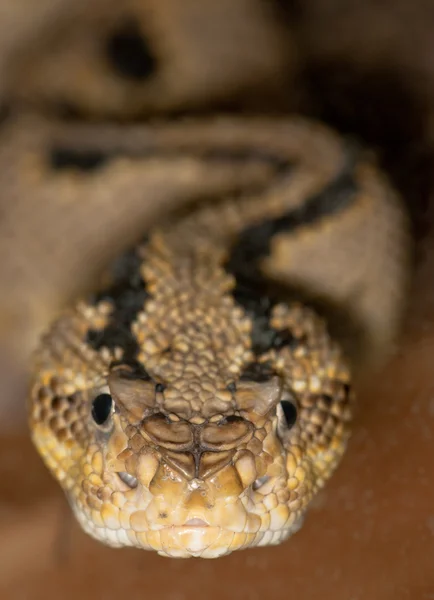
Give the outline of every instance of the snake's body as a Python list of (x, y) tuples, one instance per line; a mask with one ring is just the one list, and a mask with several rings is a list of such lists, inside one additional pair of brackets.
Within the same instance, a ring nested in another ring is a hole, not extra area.
[[(61, 139), (57, 137), (52, 177), (55, 194), (65, 177), (73, 191), (111, 178), (120, 189), (129, 176), (136, 185), (128, 187), (146, 203), (153, 186), (141, 184), (141, 173), (167, 172), (166, 196), (174, 195), (169, 178), (176, 171), (190, 201), (182, 214), (172, 215), (147, 232), (145, 240), (117, 260), (98, 292), (61, 314), (42, 341), (36, 354), (30, 405), (30, 425), (35, 445), (64, 489), (79, 521), (87, 533), (112, 546), (137, 546), (174, 557), (217, 557), (247, 547), (279, 543), (299, 529), (310, 501), (336, 468), (346, 448), (353, 396), (350, 357), (356, 365), (362, 354), (373, 360), (391, 343), (401, 309), (405, 279), (405, 226), (400, 204), (387, 182), (358, 150), (324, 127), (301, 119), (259, 119), (223, 118), (144, 126), (90, 126), (68, 130)], [(337, 341), (345, 325), (351, 334)]]

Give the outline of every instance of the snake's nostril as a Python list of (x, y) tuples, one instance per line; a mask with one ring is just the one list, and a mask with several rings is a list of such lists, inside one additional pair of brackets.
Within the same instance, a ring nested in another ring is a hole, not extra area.
[(118, 472), (117, 474), (121, 481), (127, 485), (132, 489), (136, 488), (138, 486), (138, 482), (137, 478), (133, 476), (126, 472)]

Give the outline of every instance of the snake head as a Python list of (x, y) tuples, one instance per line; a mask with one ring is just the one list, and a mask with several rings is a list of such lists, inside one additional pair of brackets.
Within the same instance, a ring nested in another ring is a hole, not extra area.
[(85, 376), (77, 377), (75, 351), (69, 365), (40, 370), (33, 387), (31, 418), (33, 438), (47, 465), (59, 480), (82, 527), (94, 537), (111, 546), (132, 546), (156, 550), (166, 557), (217, 557), (242, 548), (279, 543), (300, 528), (308, 502), (328, 476), (343, 448), (348, 389), (338, 383), (333, 398), (296, 395), (281, 377), (275, 374), (261, 381), (240, 379), (207, 395), (200, 381), (191, 380), (189, 390), (209, 399), (202, 402), (200, 412), (193, 410), (189, 394), (180, 394), (175, 385), (157, 381), (127, 364), (118, 363), (104, 354), (85, 363), (95, 365)]

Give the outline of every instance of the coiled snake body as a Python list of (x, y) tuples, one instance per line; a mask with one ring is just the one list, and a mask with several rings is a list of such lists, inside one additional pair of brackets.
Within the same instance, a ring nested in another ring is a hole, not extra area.
[[(390, 187), (358, 150), (324, 127), (299, 119), (223, 119), (183, 122), (134, 128), (94, 126), (84, 133), (70, 132), (62, 140), (61, 177), (74, 171), (77, 177), (92, 178), (94, 169), (132, 171), (157, 163), (171, 168), (181, 160), (185, 179), (202, 176), (208, 182), (219, 179), (218, 195), (200, 190), (183, 211), (156, 225), (141, 243), (116, 261), (97, 292), (60, 315), (42, 341), (36, 353), (30, 403), (30, 423), (34, 444), (65, 491), (79, 522), (88, 533), (107, 544), (152, 549), (165, 556), (215, 558), (248, 547), (280, 543), (300, 528), (308, 505), (339, 463), (348, 440), (353, 392), (347, 353), (354, 357), (362, 350), (370, 356), (390, 343), (401, 308), (405, 271), (401, 257), (405, 239), (403, 214)], [(321, 311), (326, 315), (333, 334), (345, 321), (353, 333), (338, 343), (330, 335)], [(149, 187), (143, 191), (143, 203), (152, 191)], [(85, 161), (86, 173), (79, 173)]]

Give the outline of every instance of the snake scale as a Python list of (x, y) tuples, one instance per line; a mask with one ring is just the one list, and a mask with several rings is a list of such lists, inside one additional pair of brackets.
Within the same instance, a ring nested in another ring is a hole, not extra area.
[[(354, 403), (354, 374), (363, 363), (375, 363), (393, 342), (402, 309), (407, 271), (406, 219), (400, 202), (389, 183), (354, 140), (344, 139), (323, 125), (298, 117), (213, 116), (181, 118), (148, 123), (93, 123), (29, 117), (33, 133), (26, 153), (11, 171), (10, 193), (20, 198), (23, 175), (32, 181), (33, 198), (43, 206), (58, 198), (83, 204), (96, 197), (102, 212), (115, 194), (118, 205), (145, 205), (149, 198), (167, 208), (151, 227), (121, 244), (125, 249), (89, 293), (58, 314), (42, 338), (34, 355), (29, 405), (31, 437), (46, 464), (61, 485), (82, 528), (92, 536), (110, 546), (133, 546), (156, 551), (163, 556), (215, 558), (245, 548), (281, 543), (301, 527), (308, 506), (339, 464), (347, 446)], [(11, 125), (12, 137), (30, 128)]]

